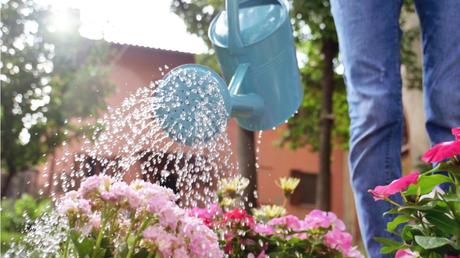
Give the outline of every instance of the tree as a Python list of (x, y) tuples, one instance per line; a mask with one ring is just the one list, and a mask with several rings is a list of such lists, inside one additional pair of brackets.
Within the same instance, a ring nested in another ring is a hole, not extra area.
[(54, 152), (57, 146), (70, 138), (85, 132), (88, 128), (75, 126), (70, 121), (94, 116), (105, 107), (105, 98), (112, 88), (107, 79), (109, 69), (106, 64), (109, 53), (108, 44), (82, 38), (78, 33), (79, 23), (79, 14), (75, 9), (59, 14), (67, 19), (66, 28), (60, 29), (61, 23), (52, 22), (56, 16), (49, 7), (41, 6), (30, 0), (10, 0), (2, 3), (1, 10), (1, 50), (2, 54), (1, 67), (1, 124), (2, 148), (1, 152), (2, 170), (6, 175), (2, 185), (2, 196), (6, 195), (13, 176), (45, 160), (47, 155)]
[[(338, 57), (339, 51), (335, 27), (331, 13), (329, 0), (318, 0), (312, 1), (294, 0), (289, 2), (291, 6), (290, 12), (293, 23), (293, 27), (297, 50), (301, 57), (299, 61), (302, 80), (304, 87), (304, 98), (297, 115), (288, 120), (288, 126), (280, 140), (280, 145), (287, 146), (294, 149), (309, 145), (315, 151), (319, 151), (319, 168), (316, 198), (316, 206), (321, 209), (330, 210), (330, 187), (331, 155), (333, 146), (347, 148), (349, 128), (348, 108), (345, 89), (340, 62)], [(211, 46), (207, 34), (210, 21), (224, 8), (224, 0), (214, 0), (210, 1), (202, 0), (173, 0), (172, 10), (184, 20), (189, 31), (200, 36)], [(411, 32), (408, 36), (403, 37), (402, 50), (404, 60), (409, 72), (418, 72), (415, 60), (415, 56), (410, 43), (415, 37), (416, 33)], [(212, 58), (200, 56), (197, 60), (212, 64), (216, 63)], [(409, 0), (405, 5), (406, 9), (410, 11), (412, 4)], [(415, 81), (420, 77), (414, 76), (410, 81)]]

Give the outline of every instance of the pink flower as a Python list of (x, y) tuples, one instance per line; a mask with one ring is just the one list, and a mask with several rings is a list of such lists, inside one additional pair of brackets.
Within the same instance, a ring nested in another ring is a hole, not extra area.
[(287, 215), (282, 217), (276, 218), (271, 219), (268, 223), (269, 226), (278, 226), (285, 227), (292, 230), (299, 230), (301, 227), (301, 221), (295, 216), (291, 215)]
[(90, 215), (88, 223), (87, 223), (81, 228), (81, 232), (85, 235), (86, 235), (90, 234), (93, 229), (98, 230), (99, 230), (101, 225), (101, 221), (100, 214), (99, 214), (94, 213)]
[(57, 210), (60, 214), (79, 213), (86, 215), (89, 215), (91, 212), (91, 206), (88, 200), (84, 199), (81, 198), (79, 193), (75, 191), (68, 191), (62, 198), (59, 204), (58, 205)]
[(129, 190), (129, 186), (124, 182), (114, 182), (110, 188), (110, 192), (111, 192), (119, 199), (124, 198)]
[(422, 156), (422, 160), (429, 163), (433, 163), (440, 162), (446, 159), (451, 158), (456, 155), (460, 155), (460, 127), (456, 128), (452, 128), (452, 134), (457, 138), (453, 141), (443, 142), (435, 145)]
[(169, 257), (172, 255), (173, 249), (176, 244), (178, 240), (175, 236), (169, 233), (162, 228), (157, 226), (150, 226), (143, 231), (142, 235), (143, 237), (146, 241), (154, 243), (164, 258), (165, 257)]
[(270, 235), (274, 233), (275, 233), (275, 229), (272, 227), (267, 225), (261, 224), (256, 224), (254, 228), (254, 231), (257, 233), (264, 235)]
[(415, 251), (411, 251), (410, 249), (405, 249), (403, 250), (398, 250), (395, 255), (395, 258), (415, 258), (420, 257), (420, 255), (419, 253)]
[[(173, 202), (177, 200), (177, 197), (171, 189), (159, 186), (159, 185), (146, 182), (143, 182), (143, 187), (139, 190), (141, 195), (143, 199), (147, 202), (154, 198), (165, 199)], [(136, 187), (138, 187), (139, 182), (136, 182), (135, 188)]]
[(216, 204), (212, 204), (207, 208), (200, 208), (196, 207), (190, 210), (188, 214), (195, 217), (200, 218), (203, 222), (203, 223), (209, 227), (212, 227), (215, 217), (222, 213), (222, 211), (220, 207)]
[(130, 188), (129, 188), (126, 193), (126, 197), (129, 205), (132, 209), (136, 209), (141, 206), (142, 201), (141, 197), (139, 193), (135, 191)]
[(164, 209), (159, 213), (159, 217), (160, 223), (162, 226), (169, 227), (175, 229), (179, 220), (179, 218), (183, 217), (185, 215), (185, 211), (180, 208), (176, 206), (172, 206)]
[(181, 232), (181, 235), (188, 244), (188, 248), (190, 249), (192, 254), (191, 257), (223, 257), (223, 251), (219, 248), (217, 235), (210, 229), (204, 225), (202, 221), (194, 217), (185, 216), (181, 222), (179, 232)]
[(177, 248), (174, 250), (174, 254), (173, 257), (177, 257), (178, 258), (183, 257), (187, 257), (189, 256), (186, 249), (183, 247), (179, 247), (181, 248)]
[(352, 250), (352, 237), (349, 233), (336, 229), (334, 229), (325, 234), (325, 243), (330, 247), (340, 251), (343, 253), (347, 253), (351, 248)]
[(117, 196), (113, 193), (108, 191), (105, 191), (101, 192), (101, 198), (105, 201), (109, 201), (113, 202), (117, 200)]
[(90, 217), (89, 224), (90, 224), (92, 228), (97, 229), (99, 229), (101, 225), (101, 220), (100, 215), (94, 215)]
[(165, 198), (151, 198), (153, 199), (149, 200), (148, 209), (149, 212), (158, 214), (163, 210), (170, 207), (170, 206), (174, 205), (176, 205), (168, 200), (163, 199)]
[(89, 193), (98, 189), (99, 188), (100, 180), (99, 176), (95, 175), (96, 176), (91, 176), (87, 178), (82, 182), (79, 190), (82, 195), (84, 196)]
[(374, 198), (374, 200), (382, 200), (392, 195), (400, 192), (403, 191), (408, 188), (411, 184), (415, 184), (418, 180), (419, 176), (419, 172), (415, 171), (406, 176), (404, 176), (391, 182), (389, 185), (375, 187), (373, 190), (369, 190), (368, 192), (371, 193)]
[(340, 230), (345, 230), (345, 224), (339, 219), (337, 217), (333, 212), (327, 212), (315, 209), (305, 216), (305, 218), (303, 222), (303, 227), (305, 227), (305, 229), (310, 229), (327, 228), (331, 227), (336, 228)]

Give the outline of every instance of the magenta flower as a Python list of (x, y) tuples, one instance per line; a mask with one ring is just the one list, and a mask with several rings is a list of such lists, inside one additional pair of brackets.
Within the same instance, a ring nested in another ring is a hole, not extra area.
[(253, 228), (255, 224), (254, 219), (251, 215), (247, 214), (248, 213), (244, 210), (236, 208), (230, 211), (229, 211), (224, 214), (224, 223), (236, 224), (249, 228)]
[(451, 158), (456, 155), (460, 155), (460, 127), (456, 128), (452, 128), (452, 134), (457, 138), (453, 141), (443, 142), (435, 145), (422, 156), (422, 160), (429, 163), (433, 163), (440, 162), (446, 159)]
[(414, 258), (421, 257), (419, 253), (415, 251), (411, 251), (410, 249), (406, 249), (402, 250), (398, 250), (395, 255), (395, 258)]
[(414, 184), (418, 181), (419, 175), (420, 175), (418, 171), (415, 171), (406, 176), (404, 176), (391, 182), (389, 185), (375, 187), (373, 190), (369, 190), (368, 192), (372, 194), (374, 200), (382, 200), (392, 195), (400, 192), (405, 190), (410, 186), (408, 185)]

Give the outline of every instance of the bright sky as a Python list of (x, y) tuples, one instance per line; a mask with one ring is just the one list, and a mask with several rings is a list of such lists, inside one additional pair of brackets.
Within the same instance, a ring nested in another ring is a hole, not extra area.
[[(127, 1), (117, 0), (43, 0), (58, 9), (68, 6), (74, 7), (80, 9), (81, 13), (82, 26), (80, 32), (82, 36), (94, 39), (101, 39), (103, 36), (107, 41), (151, 47), (185, 52), (198, 53), (203, 53), (207, 51), (207, 47), (199, 37), (186, 32), (186, 27), (181, 18), (171, 12), (170, 8), (171, 0), (131, 0)], [(60, 21), (61, 26), (65, 26), (65, 17), (59, 17)]]

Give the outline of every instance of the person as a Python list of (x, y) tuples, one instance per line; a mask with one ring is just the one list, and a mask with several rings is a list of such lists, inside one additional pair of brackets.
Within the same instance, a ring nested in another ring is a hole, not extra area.
[[(379, 253), (380, 246), (373, 238), (378, 236), (391, 237), (385, 230), (386, 224), (392, 217), (382, 215), (391, 207), (385, 202), (375, 202), (367, 191), (378, 185), (384, 185), (401, 176), (401, 166), (400, 159), (403, 119), (400, 46), (401, 33), (399, 22), (402, 0), (331, 0), (331, 9), (337, 31), (340, 49), (340, 58), (343, 63), (351, 123), (350, 128), (350, 161), (351, 181), (354, 192), (361, 232), (366, 249), (371, 258), (388, 257)], [(423, 50), (423, 69), (424, 105), (426, 117), (426, 129), (432, 144), (453, 139), (449, 129), (460, 125), (460, 0), (415, 0), (415, 6), (420, 20)]]

